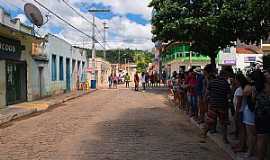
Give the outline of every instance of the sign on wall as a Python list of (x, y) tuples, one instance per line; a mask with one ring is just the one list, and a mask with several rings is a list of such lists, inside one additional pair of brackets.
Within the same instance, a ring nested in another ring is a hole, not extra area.
[(0, 36), (0, 59), (4, 59), (19, 60), (21, 56), (21, 48), (20, 41), (15, 40), (6, 38)]
[(245, 63), (256, 62), (256, 57), (254, 56), (247, 56), (249, 57), (244, 57), (244, 61)]
[(236, 55), (233, 53), (227, 53), (221, 52), (219, 53), (219, 57), (218, 61), (219, 65), (229, 65), (231, 66), (236, 65)]

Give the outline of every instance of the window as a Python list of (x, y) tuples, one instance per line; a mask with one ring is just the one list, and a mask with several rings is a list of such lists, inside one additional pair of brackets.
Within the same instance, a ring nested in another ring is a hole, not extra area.
[(59, 60), (59, 77), (60, 81), (63, 81), (64, 79), (64, 72), (63, 74), (64, 70), (63, 61), (63, 57), (60, 57)]
[(224, 53), (230, 53), (230, 47), (228, 47), (224, 49)]
[(51, 77), (52, 81), (56, 81), (57, 79), (57, 72), (56, 59), (56, 55), (52, 55), (51, 71)]

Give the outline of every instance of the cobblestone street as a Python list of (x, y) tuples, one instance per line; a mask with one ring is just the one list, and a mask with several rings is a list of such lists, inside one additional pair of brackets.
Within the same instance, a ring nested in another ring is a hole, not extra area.
[(0, 160), (103, 160), (226, 160), (231, 159), (223, 152), (211, 140), (204, 142), (198, 136), (199, 130), (193, 126), (185, 116), (180, 113), (175, 112), (169, 105), (166, 98), (166, 90), (154, 90), (146, 92), (136, 92), (125, 89), (120, 89), (116, 90), (100, 90), (93, 93), (68, 102), (56, 107), (45, 113), (22, 120), (14, 122), (0, 129)]

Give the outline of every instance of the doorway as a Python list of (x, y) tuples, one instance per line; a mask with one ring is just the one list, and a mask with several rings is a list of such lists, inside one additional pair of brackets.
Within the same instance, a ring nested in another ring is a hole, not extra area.
[(10, 105), (26, 101), (27, 99), (27, 86), (26, 79), (27, 81), (26, 68), (26, 62), (12, 61), (7, 61), (6, 64), (6, 99), (7, 105)]
[(70, 86), (71, 81), (71, 77), (70, 64), (70, 60), (68, 57), (66, 60), (66, 91), (70, 91), (71, 89), (71, 84)]
[(43, 95), (42, 90), (43, 92), (43, 88), (44, 84), (43, 86), (44, 82), (43, 71), (43, 67), (40, 67), (38, 68), (39, 72), (39, 83), (38, 81), (39, 85), (39, 96), (41, 99)]

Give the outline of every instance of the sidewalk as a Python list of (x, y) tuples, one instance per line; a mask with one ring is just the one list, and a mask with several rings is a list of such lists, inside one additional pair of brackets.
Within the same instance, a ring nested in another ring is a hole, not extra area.
[[(228, 134), (228, 137), (230, 144), (224, 144), (223, 140), (222, 139), (222, 135), (221, 126), (218, 125), (217, 128), (217, 133), (213, 134), (208, 133), (208, 138), (209, 138), (213, 141), (225, 152), (233, 159), (231, 160), (253, 160), (257, 159), (255, 157), (249, 158), (247, 158), (245, 153), (234, 153), (232, 149), (231, 150), (231, 145), (236, 144), (237, 144), (238, 141), (235, 139), (233, 135), (230, 135)], [(184, 114), (187, 116), (184, 111), (178, 109), (175, 105), (172, 99), (173, 99), (172, 97), (168, 96), (169, 101), (172, 106), (177, 110), (175, 111), (182, 113), (180, 114)], [(191, 123), (195, 125), (201, 130), (202, 130), (203, 126), (203, 124), (199, 124), (192, 118), (190, 118)], [(229, 133), (233, 131), (233, 126), (231, 125), (228, 128), (228, 133)], [(232, 124), (233, 122), (230, 123)]]
[(48, 110), (51, 107), (65, 102), (82, 96), (93, 92), (96, 90), (90, 90), (88, 91), (76, 91), (59, 95), (54, 96), (35, 101), (31, 102), (27, 102), (13, 105), (6, 107), (8, 108), (0, 109), (0, 126), (3, 124), (22, 117), (36, 113)]

